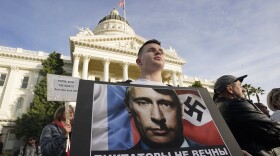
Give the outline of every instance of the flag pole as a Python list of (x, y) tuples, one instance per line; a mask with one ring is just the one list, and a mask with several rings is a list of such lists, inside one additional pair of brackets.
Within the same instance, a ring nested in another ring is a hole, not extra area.
[(126, 35), (126, 9), (125, 8), (126, 4), (126, 0), (120, 0), (119, 4), (120, 5), (118, 6), (123, 8), (124, 18), (125, 22), (124, 20), (124, 32)]
[(123, 3), (124, 18), (125, 20), (124, 27), (124, 31), (126, 35), (126, 8), (125, 10), (126, 4), (126, 0), (123, 0), (124, 5)]

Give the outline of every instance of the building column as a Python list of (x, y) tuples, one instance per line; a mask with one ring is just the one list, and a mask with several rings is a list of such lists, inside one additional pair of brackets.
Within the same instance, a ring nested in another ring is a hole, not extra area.
[(123, 62), (122, 66), (123, 72), (123, 81), (129, 80), (128, 79), (128, 66), (129, 66), (128, 62)]
[(3, 89), (3, 93), (4, 93), (2, 100), (2, 105), (0, 107), (0, 115), (3, 120), (3, 116), (7, 117), (9, 116), (6, 116), (11, 114), (7, 114), (7, 110), (10, 110), (10, 108), (9, 108), (13, 102), (12, 99), (12, 98), (15, 94), (14, 93), (15, 84), (19, 84), (17, 83), (19, 79), (18, 77), (19, 69), (19, 68), (15, 66), (11, 66), (10, 69), (9, 75), (5, 78), (7, 78), (5, 86), (5, 89)]
[(179, 86), (182, 87), (183, 87), (183, 76), (182, 72), (179, 72)]
[(108, 82), (109, 80), (109, 69), (110, 59), (104, 59), (103, 62), (104, 66), (103, 81), (104, 81)]
[(90, 60), (90, 56), (83, 56), (83, 64), (82, 79), (83, 79), (87, 80), (88, 78), (88, 65)]
[(171, 77), (173, 85), (174, 86), (176, 87), (177, 85), (177, 79), (175, 71), (172, 71), (172, 77)]
[(28, 93), (26, 97), (27, 97), (24, 101), (25, 104), (23, 108), (24, 109), (28, 108), (32, 102), (32, 100), (34, 96), (34, 92), (36, 84), (38, 84), (39, 76), (39, 71), (41, 70), (37, 69), (34, 69), (36, 68), (32, 69), (32, 73), (30, 77), (29, 83), (30, 83), (28, 90), (28, 92), (26, 93)]
[(78, 77), (78, 72), (79, 64), (80, 56), (76, 54), (73, 54), (74, 60), (72, 72), (72, 77)]

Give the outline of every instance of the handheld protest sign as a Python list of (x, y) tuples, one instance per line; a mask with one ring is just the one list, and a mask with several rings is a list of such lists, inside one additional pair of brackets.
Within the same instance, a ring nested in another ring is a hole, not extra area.
[(141, 155), (170, 156), (185, 156), (208, 155), (243, 155), (241, 149), (232, 135), (206, 89), (202, 88), (173, 87), (163, 86), (152, 86), (98, 82), (84, 80), (80, 80), (79, 88), (76, 107), (71, 145), (71, 155), (100, 156), (114, 155), (119, 154), (129, 156)]
[[(79, 79), (77, 78), (66, 76), (50, 74), (47, 74), (47, 100), (50, 101), (76, 101), (77, 94), (79, 83)], [(70, 117), (69, 107), (69, 103), (67, 102), (65, 102), (65, 113), (66, 123), (69, 124), (70, 124), (69, 115)], [(70, 147), (70, 143), (69, 139), (67, 139), (66, 146), (66, 152)]]
[(79, 84), (79, 78), (72, 77), (68, 76), (57, 75), (51, 74), (47, 74), (47, 100), (50, 101), (60, 101), (75, 102), (77, 97), (77, 93)]

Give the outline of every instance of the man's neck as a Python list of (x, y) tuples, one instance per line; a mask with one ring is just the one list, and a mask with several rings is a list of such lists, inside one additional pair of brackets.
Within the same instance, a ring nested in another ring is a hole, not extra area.
[(142, 79), (146, 79), (151, 81), (162, 82), (162, 80), (161, 71), (157, 71), (159, 72), (155, 72), (149, 73), (141, 72), (141, 74), (139, 78)]
[(26, 144), (31, 147), (35, 147), (35, 144)]

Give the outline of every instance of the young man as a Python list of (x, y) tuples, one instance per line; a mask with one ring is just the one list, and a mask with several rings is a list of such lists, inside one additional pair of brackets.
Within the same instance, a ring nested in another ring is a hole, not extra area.
[(262, 112), (250, 101), (246, 99), (244, 95), (245, 89), (241, 85), (243, 79), (248, 75), (237, 77), (230, 75), (225, 75), (219, 78), (218, 78), (214, 86), (214, 92), (215, 94), (213, 98), (218, 108), (229, 127), (242, 149), (247, 151), (254, 156), (261, 156), (280, 155), (280, 123), (271, 121), (267, 116), (267, 115)]
[(135, 80), (130, 84), (137, 84), (154, 85), (158, 85), (162, 86), (166, 85), (162, 83), (162, 71), (164, 67), (165, 61), (165, 55), (160, 42), (154, 39), (153, 39), (144, 43), (142, 46), (139, 50), (136, 62), (140, 69), (140, 75), (139, 79)]
[(139, 133), (141, 138), (140, 140), (131, 150), (143, 149), (172, 148), (188, 147), (203, 146), (191, 140), (184, 138), (183, 134), (182, 117), (182, 105), (177, 95), (174, 90), (170, 89), (158, 89), (143, 87), (129, 87), (126, 92), (126, 97), (125, 102), (128, 112), (132, 117)]

